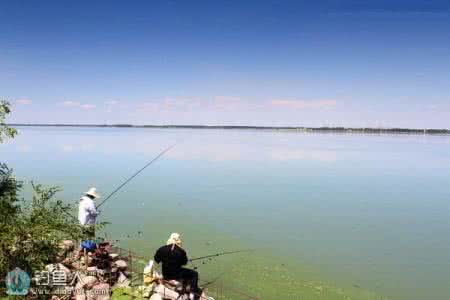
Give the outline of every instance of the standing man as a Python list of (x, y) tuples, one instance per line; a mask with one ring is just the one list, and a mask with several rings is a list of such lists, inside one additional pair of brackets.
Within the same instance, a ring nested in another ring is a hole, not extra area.
[(185, 251), (182, 247), (182, 242), (179, 233), (172, 233), (169, 238), (165, 246), (160, 247), (157, 251), (154, 257), (155, 262), (159, 264), (162, 262), (162, 272), (165, 280), (183, 280), (190, 285), (190, 292), (195, 295), (194, 298), (198, 299), (202, 292), (198, 286), (198, 274), (196, 271), (181, 267), (188, 263), (187, 255)]
[(94, 201), (95, 199), (101, 197), (97, 193), (96, 188), (92, 187), (80, 198), (79, 207), (79, 212), (78, 217), (80, 224), (84, 226), (85, 234), (87, 239), (95, 239), (95, 230), (96, 218), (99, 213), (96, 208)]

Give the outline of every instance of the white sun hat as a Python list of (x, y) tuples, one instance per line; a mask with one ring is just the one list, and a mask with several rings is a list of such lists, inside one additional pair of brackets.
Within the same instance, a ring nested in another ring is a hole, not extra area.
[(182, 243), (180, 234), (176, 233), (172, 233), (169, 238), (166, 244), (168, 245), (175, 244), (179, 246), (181, 246)]
[(91, 187), (85, 194), (91, 196), (95, 198), (100, 198), (100, 196), (97, 192), (97, 191), (95, 187)]

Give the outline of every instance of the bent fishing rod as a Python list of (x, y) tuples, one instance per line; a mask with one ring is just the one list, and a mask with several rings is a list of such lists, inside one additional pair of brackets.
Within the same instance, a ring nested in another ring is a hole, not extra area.
[[(97, 209), (102, 205), (117, 192), (124, 186), (140, 173), (158, 159), (176, 145), (174, 144), (165, 149), (149, 162), (142, 168), (135, 173), (111, 193), (97, 206)], [(65, 212), (66, 214), (75, 220), (79, 221), (78, 220), (75, 216), (72, 215), (67, 212)]]
[(219, 256), (232, 254), (244, 252), (251, 252), (255, 250), (249, 249), (245, 249), (247, 250), (242, 250), (230, 251), (218, 253), (210, 255), (202, 256), (203, 257), (198, 257), (190, 259), (189, 258), (189, 262), (205, 259), (214, 257), (218, 257)]
[(165, 149), (149, 162), (130, 177), (126, 180), (118, 187), (105, 198), (97, 207), (98, 208), (101, 206), (117, 192), (128, 183), (143, 171), (149, 166), (161, 157), (167, 152), (175, 146), (175, 144), (173, 144)]

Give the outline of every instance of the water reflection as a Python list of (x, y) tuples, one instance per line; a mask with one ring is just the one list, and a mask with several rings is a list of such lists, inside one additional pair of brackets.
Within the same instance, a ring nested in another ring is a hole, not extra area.
[[(338, 278), (342, 277), (365, 282), (365, 287), (383, 290), (382, 294), (404, 295), (403, 299), (425, 299), (430, 295), (423, 291), (433, 291), (434, 299), (445, 299), (450, 293), (448, 285), (442, 284), (442, 278), (450, 278), (450, 270), (447, 263), (450, 246), (450, 220), (448, 179), (450, 175), (450, 137), (413, 136), (305, 134), (301, 133), (258, 131), (67, 128), (22, 128), (18, 137), (0, 146), (0, 158), (14, 168), (19, 178), (28, 178), (64, 186), (64, 198), (76, 200), (87, 187), (95, 184), (101, 191), (109, 191), (165, 148), (174, 143), (178, 143), (163, 159), (135, 179), (119, 197), (127, 201), (111, 202), (105, 209), (109, 221), (120, 227), (128, 227), (135, 231), (145, 228), (152, 231), (154, 223), (169, 225), (182, 214), (183, 218), (248, 241), (259, 247), (271, 248), (278, 255), (296, 255), (291, 260), (315, 263)], [(185, 227), (186, 234), (197, 234)]]

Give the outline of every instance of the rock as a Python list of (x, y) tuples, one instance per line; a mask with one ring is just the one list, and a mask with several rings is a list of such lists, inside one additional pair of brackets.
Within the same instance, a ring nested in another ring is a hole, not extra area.
[(55, 264), (49, 264), (45, 266), (45, 270), (51, 273), (56, 269)]
[(66, 266), (72, 266), (73, 262), (74, 264), (74, 259), (72, 258), (65, 258), (62, 260), (62, 264)]
[(75, 244), (74, 241), (70, 240), (64, 240), (62, 243), (62, 247), (63, 245), (64, 249), (68, 250), (72, 250), (75, 248)]
[(150, 298), (150, 297), (152, 294), (153, 284), (146, 286), (143, 287), (142, 296), (144, 298)]
[(116, 285), (115, 286), (120, 288), (129, 287), (130, 285), (130, 281), (125, 275), (125, 274), (119, 271), (119, 274)]
[(63, 271), (67, 274), (70, 274), (70, 270), (67, 267), (60, 263), (55, 263), (57, 264), (49, 264), (45, 266), (45, 270), (51, 273), (58, 270)]
[(79, 275), (79, 280), (77, 283), (75, 288), (80, 290), (83, 289), (91, 289), (98, 281), (98, 279), (94, 276), (89, 276)]
[(106, 273), (107, 272), (103, 269), (98, 269), (97, 267), (97, 271), (96, 271), (98, 276), (104, 276)]
[(109, 284), (105, 283), (98, 283), (92, 288), (92, 292), (95, 300), (110, 300), (111, 298), (111, 288)]
[(153, 293), (149, 299), (152, 300), (163, 300), (163, 299), (159, 294), (155, 293), (154, 294)]
[(111, 254), (109, 254), (109, 255), (111, 259), (115, 259), (119, 257), (119, 254), (113, 253)]
[(114, 264), (117, 268), (122, 269), (126, 269), (128, 266), (127, 262), (123, 260), (118, 260), (114, 262)]
[[(157, 298), (153, 298), (153, 295), (157, 295), (160, 297), (162, 296), (159, 295), (164, 295), (164, 299), (168, 299), (175, 300), (179, 299), (180, 295), (177, 292), (167, 288), (163, 285), (162, 284), (158, 284), (154, 289), (155, 294), (154, 293), (150, 299), (159, 299)], [(159, 298), (161, 299), (163, 298)]]
[(67, 274), (71, 273), (70, 269), (68, 268), (64, 265), (60, 263), (57, 264), (57, 269), (63, 271)]

